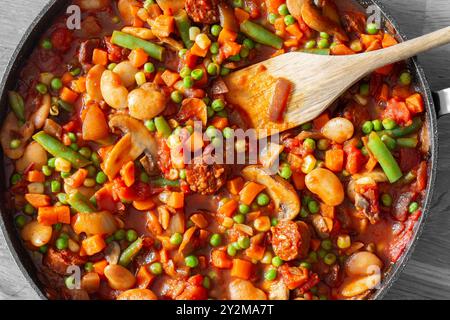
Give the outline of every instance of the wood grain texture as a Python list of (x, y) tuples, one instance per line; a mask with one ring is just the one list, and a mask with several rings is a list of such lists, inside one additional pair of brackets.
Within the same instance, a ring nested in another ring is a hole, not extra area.
[[(433, 205), (423, 233), (409, 262), (399, 279), (393, 286), (387, 295), (385, 299), (450, 299), (450, 220), (450, 159), (450, 115), (439, 120), (440, 153)], [(445, 27), (450, 26), (450, 2), (446, 0), (382, 0), (386, 7), (398, 21), (402, 29), (410, 38)], [(2, 73), (15, 47), (28, 26), (48, 0), (3, 0), (0, 9), (0, 22), (2, 26), (0, 30), (0, 73)], [(20, 273), (6, 247), (2, 234), (0, 234), (0, 299), (37, 299), (36, 295)], [(432, 88), (436, 90), (450, 87), (450, 45), (419, 56), (419, 60), (424, 68)]]

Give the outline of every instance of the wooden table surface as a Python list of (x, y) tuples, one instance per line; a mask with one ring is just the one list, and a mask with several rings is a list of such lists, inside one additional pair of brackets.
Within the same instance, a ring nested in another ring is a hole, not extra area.
[[(450, 115), (439, 120), (440, 151), (437, 182), (432, 210), (422, 235), (411, 259), (398, 280), (387, 294), (386, 299), (450, 299), (450, 187)], [(401, 27), (410, 38), (450, 25), (450, 0), (381, 0), (398, 21)], [(0, 11), (0, 73), (2, 73), (15, 47), (31, 22), (48, 0), (2, 0)], [(0, 299), (37, 299), (37, 295), (26, 281), (15, 264), (7, 249), (2, 236), (0, 232)], [(424, 68), (429, 81), (434, 90), (450, 87), (450, 46), (432, 51), (419, 57), (421, 63)]]

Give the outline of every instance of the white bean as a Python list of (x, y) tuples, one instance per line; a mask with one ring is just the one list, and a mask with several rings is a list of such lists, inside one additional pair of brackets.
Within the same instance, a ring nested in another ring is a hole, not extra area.
[(339, 117), (330, 120), (326, 123), (322, 129), (322, 134), (327, 138), (341, 144), (350, 139), (353, 135), (354, 131), (354, 127), (351, 121), (345, 118)]

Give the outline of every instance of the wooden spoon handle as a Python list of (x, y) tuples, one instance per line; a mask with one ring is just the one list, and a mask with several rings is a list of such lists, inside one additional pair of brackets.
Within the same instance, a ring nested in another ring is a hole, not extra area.
[(410, 58), (418, 54), (437, 47), (450, 43), (450, 26), (445, 28), (444, 28), (428, 34), (399, 44), (388, 48), (358, 55), (359, 63), (366, 64), (366, 68), (372, 70), (403, 60)]

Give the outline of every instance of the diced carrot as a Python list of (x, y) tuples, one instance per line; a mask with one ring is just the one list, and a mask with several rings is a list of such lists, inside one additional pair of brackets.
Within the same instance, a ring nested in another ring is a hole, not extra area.
[(299, 45), (299, 41), (295, 38), (291, 38), (285, 41), (284, 42), (284, 46), (289, 48), (293, 47), (297, 47)]
[(399, 85), (397, 85), (393, 87), (392, 92), (392, 97), (396, 98), (405, 99), (406, 99), (411, 96), (411, 91), (409, 86)]
[(392, 71), (394, 67), (394, 64), (390, 64), (380, 68), (376, 69), (375, 72), (376, 73), (386, 76), (390, 74)]
[(228, 29), (225, 28), (221, 30), (221, 31), (218, 38), (218, 43), (221, 45), (225, 44), (227, 42), (234, 42), (237, 38), (237, 33), (234, 32)]
[(222, 130), (226, 127), (228, 126), (228, 119), (224, 117), (215, 116), (211, 121), (211, 125), (212, 125), (217, 128), (217, 129)]
[(344, 151), (339, 149), (333, 149), (331, 150), (327, 150), (325, 154), (325, 166), (332, 171), (337, 172), (339, 172), (343, 170), (344, 162)]
[(171, 193), (167, 202), (167, 205), (175, 209), (180, 209), (184, 207), (184, 193), (182, 192), (171, 192)]
[(379, 96), (379, 100), (384, 101), (386, 101), (385, 102), (389, 100), (389, 96), (390, 90), (388, 85), (384, 83), (383, 83)]
[(252, 263), (248, 261), (240, 259), (233, 259), (233, 265), (231, 271), (231, 276), (238, 277), (247, 280), (250, 278), (252, 271)]
[(241, 49), (241, 45), (233, 41), (228, 41), (223, 44), (221, 48), (221, 52), (223, 53), (225, 58), (228, 58), (235, 55), (239, 54)]
[(162, 85), (161, 86), (165, 84), (162, 78), (163, 71), (157, 71), (157, 73), (155, 75), (153, 82), (158, 85)]
[(382, 47), (381, 41), (377, 40), (375, 41), (373, 41), (365, 51), (366, 52), (374, 51), (377, 50), (381, 49)]
[(292, 175), (292, 179), (294, 184), (294, 186), (296, 189), (297, 190), (304, 190), (305, 188), (305, 175), (303, 172), (299, 171), (295, 171)]
[(378, 161), (373, 157), (369, 157), (369, 159), (366, 164), (365, 167), (368, 172), (369, 172), (373, 171), (376, 166), (378, 163)]
[(134, 67), (139, 68), (145, 64), (148, 60), (148, 55), (142, 48), (139, 48), (132, 50), (128, 57), (129, 60)]
[(286, 27), (283, 16), (279, 18), (277, 18), (274, 23), (274, 27), (278, 36), (284, 37), (286, 33)]
[(313, 120), (313, 125), (316, 130), (321, 130), (324, 125), (330, 120), (328, 113), (324, 112), (326, 113), (322, 113), (320, 116)]
[(424, 111), (424, 102), (421, 94), (417, 93), (416, 93), (406, 98), (406, 104), (411, 113), (414, 114), (420, 113)]
[(174, 18), (173, 16), (165, 15), (160, 15), (154, 19), (154, 21), (152, 24), (152, 32), (156, 35), (160, 37), (169, 37), (169, 36), (174, 30), (175, 29)]
[(191, 54), (192, 54), (199, 57), (206, 57), (207, 53), (208, 53), (208, 49), (201, 49), (195, 42), (194, 44), (190, 50)]
[(261, 211), (255, 211), (248, 213), (246, 216), (246, 220), (250, 222), (255, 220), (256, 219), (261, 216)]
[(327, 217), (331, 219), (334, 219), (335, 217), (335, 207), (326, 205), (327, 204), (321, 203), (320, 204), (320, 210), (321, 214), (323, 217)]
[(146, 265), (142, 265), (136, 275), (136, 284), (138, 288), (145, 289), (149, 287), (152, 283), (156, 276), (150, 273)]
[(391, 35), (387, 33), (385, 33), (383, 37), (382, 44), (383, 48), (386, 48), (398, 44), (397, 40)]
[(140, 201), (133, 201), (133, 207), (138, 210), (143, 211), (151, 210), (151, 209), (155, 208), (156, 205), (154, 201), (150, 199), (146, 200)]
[(61, 78), (61, 80), (64, 85), (68, 85), (74, 78), (70, 72), (65, 72)]
[(70, 210), (68, 206), (56, 206), (52, 207), (40, 207), (38, 210), (38, 214), (37, 219), (39, 223), (50, 226), (59, 223), (70, 224), (70, 220), (71, 218), (70, 214)]
[(67, 179), (64, 181), (72, 187), (75, 188), (82, 186), (88, 174), (88, 172), (86, 169), (82, 168), (79, 169)]
[(60, 94), (60, 98), (64, 101), (65, 101), (69, 103), (75, 103), (78, 98), (78, 94), (75, 92), (66, 87), (65, 87), (61, 90)]
[(44, 182), (45, 180), (45, 176), (41, 171), (35, 170), (30, 170), (27, 175), (27, 180), (30, 182)]
[(128, 161), (120, 170), (120, 174), (126, 186), (129, 187), (133, 185), (135, 181), (135, 166), (133, 161)]
[(265, 247), (260, 245), (255, 244), (251, 244), (251, 246), (247, 249), (245, 251), (245, 255), (251, 259), (260, 260), (264, 257), (265, 249)]
[(351, 55), (356, 53), (344, 44), (337, 44), (331, 48), (331, 53), (334, 55)]
[(219, 250), (213, 250), (211, 254), (211, 264), (215, 267), (221, 269), (231, 269), (233, 264), (233, 262), (229, 257), (225, 251)]
[(150, 18), (153, 19), (154, 19), (162, 14), (162, 10), (161, 9), (157, 3), (153, 3), (146, 7), (146, 9), (148, 13)]
[(162, 73), (161, 77), (165, 83), (168, 87), (172, 87), (180, 78), (180, 77), (179, 73), (170, 71), (171, 70), (166, 70)]
[(278, 9), (281, 5), (285, 3), (285, 0), (265, 0), (265, 3), (268, 13), (273, 13), (278, 14)]
[(378, 41), (380, 44), (381, 47), (382, 36), (380, 35), (371, 35), (361, 34), (361, 39), (360, 37), (361, 42), (366, 50), (371, 46), (373, 45), (371, 44)]
[(230, 193), (234, 195), (238, 195), (239, 191), (240, 192), (244, 185), (244, 181), (242, 177), (237, 177), (228, 181), (227, 182), (227, 188)]
[(234, 13), (236, 18), (239, 23), (239, 24), (249, 19), (251, 15), (244, 10), (240, 8), (236, 7), (234, 10)]
[(236, 200), (232, 199), (230, 199), (230, 200), (221, 205), (217, 210), (218, 214), (228, 216), (226, 217), (231, 217), (234, 213), (238, 207), (238, 203)]
[(190, 219), (197, 227), (201, 229), (205, 229), (208, 225), (208, 222), (204, 215), (201, 213), (196, 213), (191, 216)]
[(108, 63), (108, 53), (105, 51), (97, 48), (93, 50), (92, 59), (92, 63), (95, 65), (99, 64), (100, 65), (106, 66)]
[(301, 40), (302, 39), (304, 34), (303, 33), (300, 28), (300, 27), (298, 23), (294, 23), (286, 27), (286, 30), (290, 35), (294, 36), (297, 40)]
[(91, 256), (102, 251), (106, 246), (106, 244), (102, 236), (100, 235), (94, 235), (87, 238), (82, 241), (82, 246), (85, 251), (87, 255)]
[(247, 205), (251, 205), (251, 204), (258, 194), (265, 189), (265, 186), (254, 182), (248, 182), (239, 193), (240, 197), (240, 201)]
[(81, 77), (77, 79), (72, 81), (71, 84), (71, 89), (76, 92), (79, 93), (84, 93), (86, 90), (86, 79), (85, 77)]
[(271, 57), (275, 57), (281, 55), (285, 53), (285, 49), (281, 49), (277, 50), (273, 53)]
[(25, 198), (32, 206), (36, 208), (48, 206), (50, 205), (50, 197), (47, 195), (41, 194), (37, 194), (27, 193), (26, 195), (25, 193)]
[(101, 159), (104, 161), (113, 147), (113, 145), (108, 145), (110, 146), (100, 147), (97, 152)]
[(196, 67), (198, 58), (195, 54), (194, 56), (190, 50), (188, 50), (185, 55), (184, 58), (184, 62), (186, 66), (192, 69)]
[(94, 271), (102, 277), (104, 277), (104, 270), (108, 264), (107, 260), (104, 259), (94, 263), (93, 264)]

